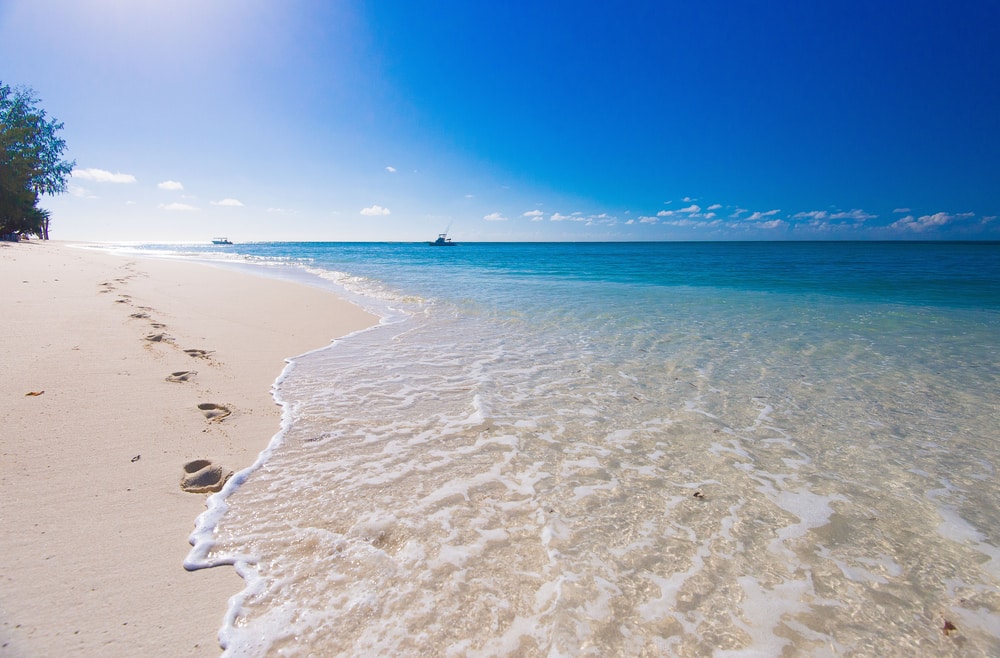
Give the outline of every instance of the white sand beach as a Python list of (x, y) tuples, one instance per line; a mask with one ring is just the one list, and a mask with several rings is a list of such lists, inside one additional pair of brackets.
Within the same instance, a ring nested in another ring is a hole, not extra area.
[(0, 355), (0, 515), (6, 529), (0, 535), (0, 655), (62, 656), (133, 655), (193, 656), (218, 655), (217, 633), (229, 598), (243, 583), (230, 568), (186, 572), (182, 565), (196, 516), (204, 509), (205, 495), (181, 490), (184, 463), (207, 458), (228, 471), (247, 467), (279, 429), (280, 409), (269, 393), (287, 358), (328, 344), (332, 339), (374, 324), (378, 319), (326, 290), (199, 263), (125, 257), (54, 242), (0, 244), (0, 290), (3, 296)]

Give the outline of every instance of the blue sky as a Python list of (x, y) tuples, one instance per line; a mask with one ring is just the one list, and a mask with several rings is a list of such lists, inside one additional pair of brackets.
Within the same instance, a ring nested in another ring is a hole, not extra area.
[(422, 240), (449, 228), (455, 240), (1000, 239), (1000, 4), (995, 0), (939, 2), (741, 2), (401, 2), (213, 0), (1, 0), (0, 5), (0, 81), (34, 88), (49, 114), (64, 122), (69, 157), (77, 162), (70, 193), (41, 202), (53, 212), (53, 236), (62, 239), (201, 241), (220, 234), (235, 240)]

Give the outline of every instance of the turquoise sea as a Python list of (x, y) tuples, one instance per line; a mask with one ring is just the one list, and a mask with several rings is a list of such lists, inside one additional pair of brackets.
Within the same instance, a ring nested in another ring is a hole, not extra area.
[(275, 387), (285, 413), (283, 428), (254, 467), (237, 475), (201, 515), (188, 567), (234, 564), (248, 585), (232, 602), (221, 635), (230, 655), (681, 656), (1000, 655), (1000, 243), (798, 243), (463, 244), (443, 249), (420, 244), (263, 243), (216, 247), (145, 245), (142, 253), (213, 260), (334, 288), (384, 318), (380, 325), (294, 359)]

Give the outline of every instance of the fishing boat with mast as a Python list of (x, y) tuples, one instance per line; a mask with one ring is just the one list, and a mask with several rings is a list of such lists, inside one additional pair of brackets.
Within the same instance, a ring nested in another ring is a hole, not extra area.
[(456, 244), (451, 239), (447, 237), (447, 233), (440, 233), (436, 240), (428, 242), (428, 245), (433, 246), (455, 246)]

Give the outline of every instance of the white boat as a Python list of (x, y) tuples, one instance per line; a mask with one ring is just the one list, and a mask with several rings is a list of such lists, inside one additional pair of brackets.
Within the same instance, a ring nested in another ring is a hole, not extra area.
[(231, 245), (233, 244), (228, 238), (224, 237), (217, 237), (212, 239), (212, 243), (215, 245)]
[(455, 243), (451, 239), (447, 237), (447, 233), (440, 233), (435, 241), (428, 242), (428, 245), (433, 246), (455, 246)]

